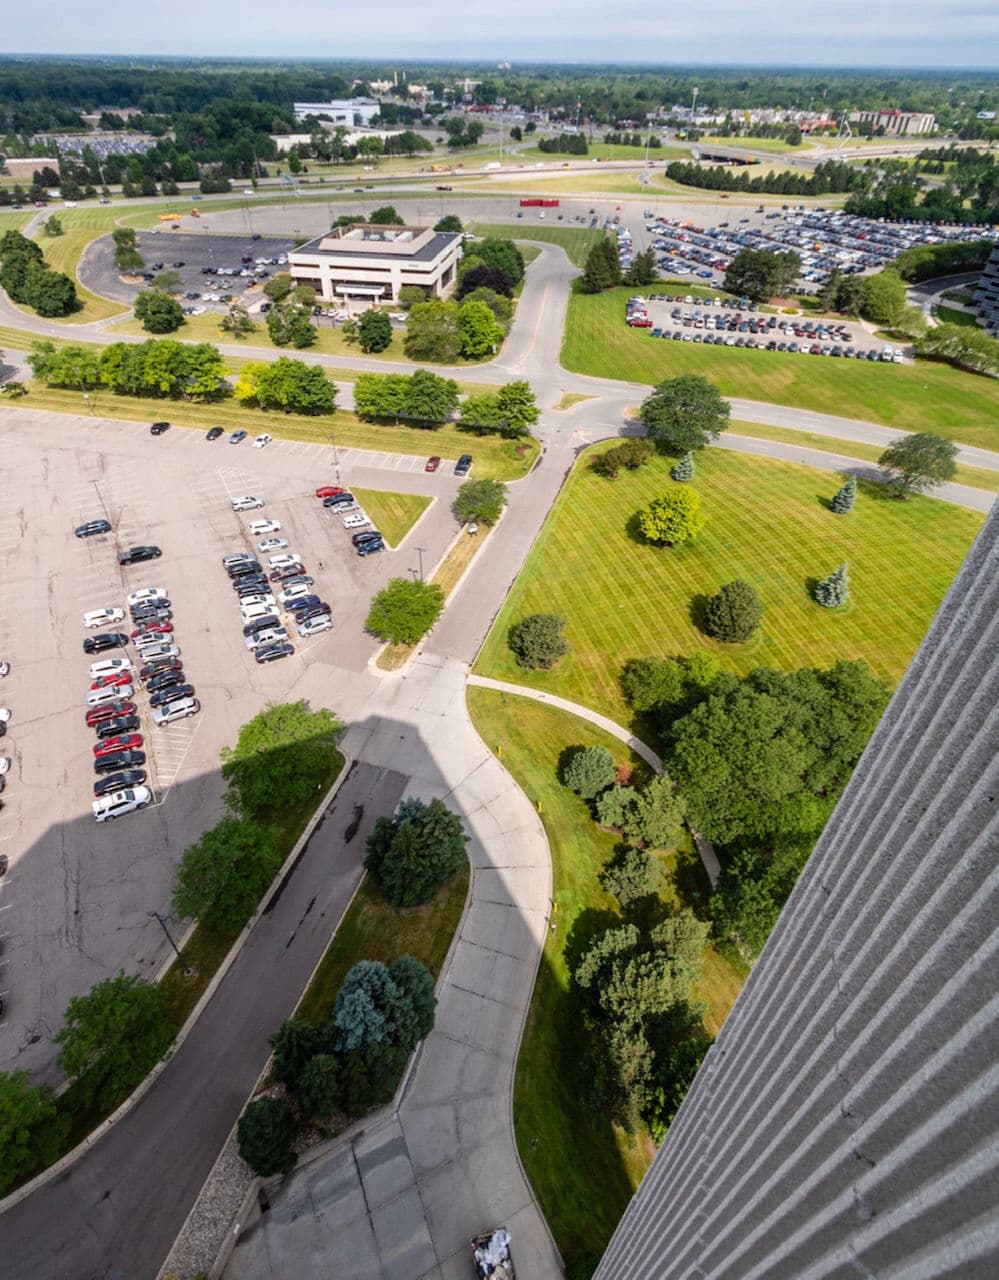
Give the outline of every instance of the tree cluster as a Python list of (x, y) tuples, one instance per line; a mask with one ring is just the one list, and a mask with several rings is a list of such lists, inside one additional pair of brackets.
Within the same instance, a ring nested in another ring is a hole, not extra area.
[(621, 469), (632, 471), (638, 470), (656, 454), (655, 445), (648, 438), (633, 437), (624, 440), (619, 444), (591, 456), (591, 469), (597, 474), (614, 480)]
[(336, 1111), (357, 1115), (391, 1098), (410, 1054), (433, 1027), (436, 1001), (432, 976), (417, 959), (404, 955), (387, 966), (380, 961), (360, 960), (347, 974), (328, 1017), (316, 1025), (297, 1017), (286, 1020), (271, 1037), (274, 1076), (285, 1086), (286, 1097), (262, 1097), (248, 1104), (236, 1128), (240, 1155), (261, 1177), (288, 1174), (298, 1161), (293, 1147), (301, 1129), (327, 1120)]
[(433, 627), (443, 610), (445, 600), (442, 588), (435, 584), (398, 577), (390, 580), (372, 599), (365, 625), (368, 631), (387, 643), (414, 645)]
[(537, 143), (538, 150), (543, 153), (549, 154), (588, 155), (588, 143), (585, 135), (580, 133), (568, 133), (562, 132), (551, 138), (540, 138)]
[(405, 353), (410, 359), (445, 364), (453, 363), (460, 358), (477, 359), (488, 354), (502, 342), (505, 332), (488, 305), (479, 299), (457, 302), (435, 299), (411, 305), (408, 314), (406, 331), (403, 344)]
[(235, 397), (245, 403), (265, 409), (280, 409), (284, 411), (315, 416), (329, 414), (335, 410), (336, 388), (322, 367), (306, 364), (302, 361), (283, 356), (272, 362), (252, 361), (243, 366), (235, 388)]
[(441, 887), (466, 865), (468, 840), (459, 817), (436, 798), (427, 803), (416, 797), (401, 802), (393, 818), (379, 818), (368, 840), (365, 866), (387, 900), (396, 908), (417, 906), (430, 901)]
[(994, 377), (999, 375), (999, 341), (976, 327), (950, 324), (940, 324), (927, 330), (915, 343), (916, 354), (924, 358), (936, 360), (967, 371)]
[(528, 435), (540, 416), (532, 388), (527, 381), (514, 381), (503, 386), (496, 392), (468, 396), (460, 405), (458, 422), (460, 427), (479, 435), (498, 434), (511, 439)]
[(115, 263), (118, 269), (124, 273), (129, 274), (142, 271), (145, 264), (137, 246), (137, 236), (134, 228), (126, 227), (117, 227), (112, 232), (112, 238), (115, 248), (114, 253)]
[(453, 379), (445, 378), (424, 369), (418, 369), (412, 375), (394, 374), (360, 374), (354, 383), (355, 410), (364, 421), (402, 422), (421, 427), (436, 427), (451, 420), (458, 406), (459, 395), (457, 383)]
[(297, 349), (304, 349), (314, 345), (317, 339), (316, 329), (312, 322), (311, 307), (289, 296), (284, 300), (273, 304), (266, 318), (268, 333), (272, 342), (278, 347), (293, 346)]
[(0, 283), (13, 302), (28, 306), (44, 317), (66, 316), (80, 309), (75, 283), (68, 275), (50, 270), (44, 259), (40, 247), (17, 231), (10, 230), (0, 237)]
[(118, 394), (142, 397), (212, 400), (220, 399), (229, 392), (221, 355), (216, 348), (208, 344), (183, 343), (170, 339), (151, 339), (139, 344), (115, 343), (97, 351), (74, 345), (58, 348), (46, 341), (33, 344), (28, 362), (37, 378), (50, 386), (64, 386), (83, 391), (103, 385)]
[(743, 249), (732, 260), (726, 271), (724, 283), (727, 290), (735, 295), (744, 295), (756, 301), (785, 295), (798, 278), (802, 267), (800, 255), (794, 251), (779, 251)]
[(709, 166), (683, 161), (673, 161), (666, 166), (666, 176), (679, 184), (711, 190), (765, 194), (820, 196), (836, 192), (850, 192), (864, 185), (859, 170), (846, 162), (832, 161), (821, 162), (809, 173), (793, 170), (751, 176), (747, 168), (735, 170), (729, 166)]

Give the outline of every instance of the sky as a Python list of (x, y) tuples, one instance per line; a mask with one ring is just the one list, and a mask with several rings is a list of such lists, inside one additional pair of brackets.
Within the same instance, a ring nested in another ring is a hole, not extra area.
[(603, 0), (511, 0), (465, 4), (449, 0), (381, 0), (371, 5), (300, 0), (166, 0), (152, 5), (126, 0), (35, 0), (30, 4), (12, 4), (4, 19), (4, 52), (224, 56), (516, 61), (774, 64), (900, 67), (995, 67), (999, 61), (999, 3), (995, 0), (833, 0), (832, 4), (786, 0), (696, 0), (692, 3), (626, 3)]

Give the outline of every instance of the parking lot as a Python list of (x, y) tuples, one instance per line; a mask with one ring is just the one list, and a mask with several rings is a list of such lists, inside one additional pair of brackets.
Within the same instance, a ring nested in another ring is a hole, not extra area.
[[(204, 299), (208, 293), (230, 296), (250, 306), (265, 300), (261, 287), (271, 275), (284, 269), (277, 261), (293, 247), (294, 238), (269, 235), (254, 239), (249, 231), (221, 233), (211, 228), (210, 220), (205, 218), (202, 232), (174, 231), (171, 223), (163, 223), (159, 229), (137, 232), (137, 248), (145, 263), (145, 272), (155, 275), (175, 270), (182, 282), (176, 292), (181, 295), (198, 294), (198, 298), (182, 297), (182, 305), (224, 311), (224, 304)], [(125, 283), (114, 261), (114, 243), (109, 235), (91, 244), (81, 261), (79, 271), (82, 283), (95, 292), (131, 305), (139, 292), (149, 282)], [(215, 275), (219, 268), (233, 271), (232, 275)], [(256, 263), (257, 258), (267, 258), (267, 263)], [(240, 271), (257, 272), (242, 277)], [(154, 273), (153, 266), (161, 263), (162, 267)], [(184, 221), (193, 226), (191, 217)]]
[[(0, 1068), (45, 1070), (55, 1057), (51, 1040), (69, 998), (122, 968), (151, 975), (169, 952), (153, 911), (168, 914), (174, 867), (184, 849), (219, 818), (223, 804), (218, 752), (267, 701), (305, 695), (349, 718), (361, 714), (372, 677), (361, 677), (377, 645), (362, 629), (371, 595), (390, 577), (417, 571), (417, 542), (429, 572), (458, 530), (449, 506), (459, 483), (449, 469), (426, 475), (422, 459), (339, 450), (342, 483), (428, 495), (437, 498), (400, 548), (363, 558), (355, 556), (341, 518), (324, 509), (313, 490), (337, 480), (330, 448), (276, 440), (261, 451), (177, 427), (151, 438), (148, 423), (136, 424), (4, 409), (0, 421), (8, 481), (0, 498), (0, 555), (6, 588), (0, 621), (0, 658), (12, 664), (1, 695), (13, 714), (0, 753), (11, 758), (0, 822), (0, 847), (11, 867), (0, 883), (0, 989), (7, 1009), (0, 1030)], [(195, 687), (201, 714), (161, 728), (151, 725), (148, 699), (136, 689), (154, 804), (113, 824), (95, 824), (91, 816), (94, 731), (84, 723), (91, 657), (83, 652), (83, 612), (106, 606), (124, 608), (128, 593), (152, 585), (167, 589), (186, 677)], [(253, 517), (275, 518), (333, 610), (333, 630), (295, 643), (294, 656), (260, 667), (245, 646), (239, 609), (220, 561), (223, 554), (257, 549), (247, 526)], [(115, 552), (134, 544), (157, 544), (163, 555), (149, 563), (120, 567)], [(73, 527), (101, 516), (111, 521), (113, 534), (77, 539)], [(242, 492), (264, 496), (263, 510), (236, 515), (229, 500)]]

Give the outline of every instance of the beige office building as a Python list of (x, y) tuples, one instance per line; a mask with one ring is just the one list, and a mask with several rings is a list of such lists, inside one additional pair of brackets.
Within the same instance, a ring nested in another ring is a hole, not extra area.
[(318, 298), (328, 301), (366, 301), (372, 305), (397, 302), (401, 287), (409, 285), (421, 287), (428, 298), (444, 297), (453, 286), (461, 256), (462, 235), (451, 232), (439, 232), (427, 227), (357, 224), (333, 229), (288, 254), (289, 270), (296, 284), (314, 288)]

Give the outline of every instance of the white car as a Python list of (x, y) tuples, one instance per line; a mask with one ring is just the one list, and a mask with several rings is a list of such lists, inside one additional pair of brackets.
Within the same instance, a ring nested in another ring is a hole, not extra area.
[(152, 716), (155, 725), (161, 726), (176, 720), (194, 715), (200, 711), (200, 702), (196, 697), (190, 696), (153, 709)]
[(10, 708), (4, 707), (0, 707), (0, 723), (8, 724), (12, 715)]
[(127, 658), (121, 657), (103, 659), (90, 665), (90, 674), (92, 681), (103, 675), (120, 672), (125, 670), (132, 671), (133, 663)]
[(141, 661), (145, 663), (158, 658), (172, 659), (181, 657), (180, 647), (160, 635), (153, 635), (147, 638), (143, 637), (136, 641), (136, 647)]
[(289, 546), (288, 540), (280, 537), (273, 537), (262, 540), (258, 545), (258, 551), (262, 553), (281, 550)]
[(303, 563), (300, 555), (293, 553), (281, 553), (283, 554), (273, 555), (268, 558), (268, 564), (271, 569), (286, 567)]
[(83, 624), (86, 628), (93, 629), (123, 621), (125, 616), (124, 610), (118, 608), (107, 607), (83, 613)]
[(0, 661), (0, 678), (6, 677), (9, 674), (10, 666), (9, 662), (4, 661)]
[(241, 607), (245, 607), (255, 605), (275, 605), (275, 598), (272, 593), (267, 592), (243, 596), (240, 600)]
[(255, 633), (245, 639), (245, 643), (248, 650), (252, 651), (262, 645), (288, 639), (288, 633), (286, 627), (276, 626)]
[(313, 590), (312, 586), (307, 584), (298, 584), (286, 588), (279, 596), (279, 601), (283, 606), (299, 598), (312, 594)]
[(243, 495), (232, 499), (232, 509), (237, 512), (259, 509), (264, 506), (264, 502), (263, 498), (253, 495)]
[(255, 437), (253, 444), (253, 448), (261, 449), (271, 442), (272, 438), (268, 433), (263, 433)]
[(130, 608), (140, 604), (152, 601), (163, 600), (168, 598), (168, 594), (165, 588), (159, 587), (150, 587), (137, 590), (131, 593), (127, 598), (127, 602)]
[(256, 621), (263, 619), (272, 619), (276, 625), (279, 615), (279, 611), (276, 605), (260, 604), (243, 606), (241, 611), (244, 623)]
[(87, 708), (93, 708), (118, 699), (127, 700), (133, 696), (133, 687), (130, 683), (118, 686), (111, 685), (98, 689), (88, 691), (86, 702)]
[(313, 636), (332, 629), (333, 624), (330, 616), (318, 616), (306, 620), (298, 625), (297, 630), (300, 637), (305, 638)]
[(9, 772), (11, 761), (9, 757), (0, 757), (0, 778)]
[(92, 801), (93, 818), (98, 822), (110, 821), (118, 817), (144, 808), (152, 802), (151, 790), (143, 785), (132, 788), (127, 788)]
[(282, 526), (280, 521), (271, 519), (251, 521), (248, 526), (249, 532), (254, 536), (260, 536), (277, 533), (281, 530)]
[(346, 529), (354, 529), (370, 525), (372, 520), (362, 511), (356, 511), (344, 517), (342, 526)]

